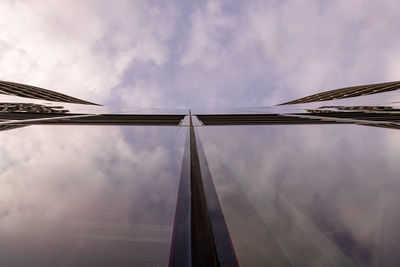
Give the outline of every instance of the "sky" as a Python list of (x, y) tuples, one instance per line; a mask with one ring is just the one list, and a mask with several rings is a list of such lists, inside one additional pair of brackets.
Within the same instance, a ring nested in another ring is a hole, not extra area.
[[(0, 8), (0, 80), (34, 85), (97, 103), (126, 108), (228, 108), (269, 106), (323, 91), (348, 86), (400, 80), (400, 36), (397, 29), (400, 24), (400, 3), (395, 0), (280, 1), (238, 0), (226, 1), (87, 0), (65, 1), (35, 0), (1, 0)], [(62, 218), (76, 217), (91, 220), (127, 221), (133, 223), (172, 224), (186, 128), (164, 127), (112, 127), (30, 126), (0, 133), (0, 234), (13, 233), (24, 235), (28, 225), (35, 229), (44, 221), (53, 226)], [(289, 192), (294, 191), (293, 200), (312, 210), (316, 201), (330, 208), (331, 216), (353, 239), (353, 244), (374, 244), (376, 221), (369, 221), (367, 205), (375, 212), (388, 203), (399, 203), (397, 196), (400, 148), (397, 130), (352, 126), (307, 126), (217, 127), (199, 130), (213, 173), (216, 177), (217, 190), (229, 196), (231, 183), (221, 183), (224, 174), (232, 172), (239, 183), (253, 178), (254, 186), (240, 188), (248, 194), (259, 188), (281, 187)], [(390, 225), (387, 235), (397, 231), (400, 216), (389, 204)], [(355, 249), (350, 256), (365, 264), (373, 264), (376, 254), (367, 259), (362, 251)], [(398, 262), (397, 252), (389, 248), (388, 262)], [(104, 217), (87, 212), (100, 210)], [(314, 194), (322, 192), (323, 202)], [(332, 195), (331, 188), (340, 193)]]
[(135, 108), (199, 108), (258, 106), (273, 105), (310, 94), (341, 87), (387, 81), (398, 80), (400, 73), (400, 52), (398, 45), (400, 38), (397, 27), (400, 23), (400, 4), (395, 0), (374, 1), (368, 0), (306, 1), (220, 1), (216, 0), (202, 1), (123, 1), (90, 0), (78, 1), (24, 1), (2, 0), (0, 6), (0, 79), (34, 85), (107, 105)]

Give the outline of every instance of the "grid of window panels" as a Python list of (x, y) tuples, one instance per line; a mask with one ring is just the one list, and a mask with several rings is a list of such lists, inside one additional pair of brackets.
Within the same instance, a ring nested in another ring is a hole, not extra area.
[[(3, 160), (0, 166), (1, 199), (0, 204), (0, 246), (1, 264), (8, 266), (243, 266), (394, 266), (400, 263), (397, 240), (400, 217), (395, 209), (400, 188), (399, 169), (396, 159), (400, 156), (400, 147), (396, 146), (400, 127), (399, 107), (395, 105), (366, 105), (329, 103), (318, 106), (302, 106), (280, 105), (270, 109), (237, 110), (233, 112), (173, 111), (141, 113), (85, 111), (85, 106), (92, 103), (39, 88), (1, 81), (3, 93), (35, 99), (35, 103), (24, 102), (0, 103), (0, 125)], [(398, 89), (398, 82), (392, 82), (333, 90), (287, 103), (295, 104), (344, 98), (390, 91)], [(71, 108), (67, 103), (82, 104), (82, 109)], [(46, 103), (39, 100), (58, 102)]]
[(0, 81), (0, 94), (12, 95), (22, 97), (52, 101), (61, 102), (80, 104), (85, 104), (96, 105), (96, 104), (83, 100), (76, 98), (63, 94), (49, 90), (41, 88), (28, 85), (10, 82), (4, 81)]
[(312, 95), (302, 98), (287, 102), (281, 104), (281, 105), (306, 103), (324, 101), (354, 97), (360, 96), (380, 93), (392, 91), (400, 89), (400, 81), (383, 83), (349, 87), (332, 90)]

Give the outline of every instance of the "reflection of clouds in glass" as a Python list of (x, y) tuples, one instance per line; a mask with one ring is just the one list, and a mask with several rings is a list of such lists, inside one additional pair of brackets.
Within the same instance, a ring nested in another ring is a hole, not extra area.
[[(269, 229), (283, 251), (292, 262), (300, 259), (292, 254), (288, 244), (295, 244), (295, 234), (300, 228), (304, 240), (298, 243), (300, 249), (308, 243), (330, 261), (334, 260), (332, 249), (338, 247), (355, 262), (365, 266), (373, 265), (378, 259), (387, 264), (397, 262), (397, 258), (383, 236), (396, 233), (397, 212), (390, 208), (397, 198), (398, 178), (399, 168), (394, 162), (400, 151), (393, 146), (386, 150), (389, 140), (393, 141), (398, 132), (357, 126), (271, 126), (269, 127), (225, 127), (203, 128), (200, 133), (211, 168), (226, 211), (231, 216), (227, 224), (236, 219), (243, 210), (234, 212), (226, 210), (231, 205), (224, 199), (224, 195), (229, 195), (237, 200), (229, 200), (239, 202), (246, 198), (256, 210), (255, 214), (263, 220), (265, 227)], [(228, 182), (238, 183), (240, 190), (229, 192)], [(284, 225), (288, 227), (283, 233), (276, 230)], [(318, 253), (314, 251), (314, 254), (306, 259), (316, 259)], [(235, 181), (225, 178), (224, 176), (235, 177)], [(337, 260), (342, 252), (336, 250)], [(240, 231), (245, 231), (246, 222), (244, 224)], [(293, 234), (285, 238), (287, 231)], [(388, 226), (381, 230), (382, 223)], [(323, 246), (321, 238), (326, 239)], [(288, 237), (291, 243), (285, 243)]]
[[(130, 127), (102, 127), (30, 126), (23, 129), (4, 132), (0, 135), (2, 161), (0, 165), (0, 236), (9, 241), (9, 247), (1, 252), (11, 251), (14, 255), (5, 258), (19, 261), (15, 254), (20, 250), (40, 258), (40, 254), (33, 244), (37, 243), (44, 247), (49, 246), (70, 251), (72, 245), (64, 239), (70, 236), (86, 236), (96, 244), (100, 242), (117, 242), (127, 241), (152, 247), (161, 246), (159, 256), (153, 259), (162, 262), (167, 261), (169, 248), (168, 244), (172, 234), (170, 228), (173, 220), (182, 154), (180, 148), (183, 144), (183, 133), (177, 134), (175, 127), (149, 127), (145, 129)], [(85, 230), (71, 226), (72, 221), (107, 223), (115, 226), (105, 228), (92, 227)], [(152, 144), (145, 147), (139, 143), (146, 138), (151, 139)], [(120, 223), (124, 223), (125, 234), (118, 234), (121, 230), (117, 227)], [(149, 231), (139, 225), (155, 225)], [(62, 258), (61, 252), (54, 251), (54, 257)], [(113, 244), (110, 249), (117, 249), (119, 245)], [(146, 248), (144, 254), (151, 252)], [(125, 229), (130, 225), (133, 230)], [(121, 236), (127, 236), (123, 241)], [(125, 138), (129, 134), (131, 139)], [(174, 145), (178, 148), (170, 149)]]

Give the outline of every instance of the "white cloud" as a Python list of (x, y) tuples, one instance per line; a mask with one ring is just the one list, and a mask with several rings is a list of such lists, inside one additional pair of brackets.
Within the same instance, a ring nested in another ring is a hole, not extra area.
[(127, 223), (146, 222), (151, 218), (151, 223), (155, 224), (172, 223), (177, 191), (177, 185), (182, 154), (180, 150), (171, 145), (177, 140), (177, 147), (182, 145), (184, 134), (176, 135), (176, 128), (132, 128), (88, 126), (80, 127), (72, 126), (31, 126), (29, 127), (1, 133), (0, 138), (1, 143), (0, 154), (3, 160), (0, 164), (0, 181), (2, 185), (0, 195), (0, 234), (9, 234), (14, 231), (21, 233), (28, 229), (36, 228), (38, 222), (51, 228), (75, 219), (81, 220), (90, 219), (91, 214), (100, 213), (109, 214), (100, 220), (120, 220)]
[(218, 1), (211, 0), (206, 3), (205, 7), (196, 9), (191, 16), (191, 29), (188, 44), (188, 48), (181, 60), (181, 65), (196, 64), (200, 64), (206, 66), (204, 67), (212, 68), (219, 64), (222, 59), (227, 56), (226, 53), (230, 50), (227, 50), (222, 43), (224, 38), (232, 31), (235, 25), (232, 16), (221, 11), (221, 3)]
[[(181, 63), (184, 65), (191, 64), (198, 67), (191, 71), (208, 72), (210, 79), (218, 85), (203, 93), (217, 94), (217, 98), (225, 99), (213, 103), (217, 105), (231, 104), (240, 106), (240, 101), (257, 105), (270, 105), (305, 95), (335, 88), (395, 79), (395, 57), (398, 53), (398, 38), (396, 25), (400, 23), (400, 14), (397, 1), (343, 1), (327, 2), (313, 1), (305, 3), (301, 1), (247, 1), (238, 7), (233, 8), (223, 1), (209, 1), (204, 5), (199, 5), (191, 17), (191, 25), (188, 46), (182, 57)], [(257, 91), (249, 81), (258, 78)], [(236, 81), (237, 87), (227, 86), (231, 79)], [(259, 95), (257, 99), (250, 99), (255, 94)], [(194, 82), (202, 83), (201, 77)], [(225, 86), (221, 86), (220, 81), (225, 81)], [(240, 98), (234, 98), (239, 92)], [(251, 58), (250, 62), (245, 60)]]
[[(107, 210), (112, 213), (115, 206), (127, 202), (123, 220), (131, 220), (135, 211), (138, 218), (133, 219), (147, 221), (158, 214), (165, 220), (158, 223), (170, 223), (174, 214), (168, 207), (173, 209), (176, 198), (166, 199), (163, 194), (173, 196), (177, 189), (173, 181), (177, 181), (176, 169), (180, 166), (180, 151), (167, 146), (173, 142), (177, 130), (173, 129), (171, 139), (164, 141), (167, 130), (163, 128), (163, 135), (157, 134), (158, 130), (151, 127), (145, 129), (131, 128), (127, 137), (123, 128), (113, 127), (29, 127), (1, 133), (2, 145), (0, 150), (3, 160), (0, 164), (2, 188), (0, 212), (2, 234), (12, 228), (23, 229), (19, 223), (28, 224), (35, 218), (43, 221), (66, 217), (71, 213), (76, 217), (88, 211), (96, 203), (105, 203), (108, 196), (115, 200)], [(114, 87), (123, 82), (124, 74), (129, 67), (142, 64), (161, 66), (167, 61), (169, 51), (167, 46), (174, 24), (175, 9), (161, 3), (142, 1), (88, 1), (67, 2), (45, 1), (1, 1), (0, 6), (0, 79), (39, 86), (95, 102), (103, 103), (113, 95)], [(137, 90), (122, 93), (125, 99), (134, 98), (138, 106), (150, 106), (149, 102), (158, 92), (145, 90), (139, 83)], [(111, 186), (119, 184), (112, 179), (118, 180), (124, 187), (113, 191)], [(145, 194), (152, 194), (144, 201), (137, 201)], [(154, 183), (148, 184), (148, 179), (153, 179)], [(140, 211), (147, 210), (153, 205), (151, 212)]]
[[(319, 91), (355, 84), (398, 79), (400, 72), (398, 26), (400, 22), (398, 1), (351, 1), (341, 0), (332, 2), (314, 1), (207, 1), (179, 6), (182, 2), (148, 1), (94, 1), (20, 1), (2, 0), (0, 6), (0, 79), (36, 85), (99, 103), (115, 100), (115, 104), (133, 108), (170, 107), (230, 107), (271, 105)], [(180, 164), (182, 143), (174, 142), (175, 128), (165, 140), (163, 135), (170, 130), (135, 129), (135, 135), (116, 128), (97, 128), (31, 127), (0, 133), (0, 178), (2, 185), (0, 192), (0, 216), (24, 214), (35, 202), (37, 212), (50, 211), (47, 215), (54, 218), (57, 212), (73, 212), (73, 208), (79, 207), (83, 210), (92, 204), (91, 200), (81, 201), (87, 195), (101, 195), (109, 184), (105, 182), (110, 177), (132, 182), (128, 188), (121, 186), (117, 200), (128, 198), (136, 205), (141, 205), (142, 198), (157, 204), (163, 192), (176, 190), (176, 184), (168, 183), (179, 176), (170, 169), (172, 164)], [(220, 166), (227, 155), (243, 155), (249, 147), (247, 161), (234, 158), (236, 173), (244, 176), (254, 166), (256, 185), (264, 185), (266, 173), (276, 178), (277, 170), (285, 171), (289, 180), (295, 184), (297, 179), (315, 179), (313, 173), (301, 165), (304, 160), (313, 170), (335, 176), (340, 164), (356, 178), (378, 173), (380, 169), (369, 166), (354, 171), (337, 153), (334, 158), (340, 163), (330, 161), (332, 152), (342, 148), (355, 154), (353, 158), (346, 154), (347, 159), (372, 157), (381, 143), (372, 143), (367, 154), (362, 147), (368, 140), (359, 138), (354, 142), (345, 141), (363, 131), (355, 126), (340, 141), (341, 132), (332, 133), (328, 127), (286, 129), (281, 132), (274, 128), (268, 128), (275, 142), (269, 142), (262, 151), (259, 144), (267, 144), (265, 134), (244, 131), (230, 139), (226, 138), (232, 130), (215, 132), (227, 142), (209, 142)], [(382, 137), (387, 168), (381, 170), (396, 172), (397, 146), (395, 133), (381, 136), (383, 129), (374, 129), (372, 135), (377, 141)], [(341, 219), (360, 239), (364, 238), (364, 230), (358, 230), (357, 220), (349, 220), (352, 209), (347, 209)], [(310, 157), (319, 157), (327, 164), (314, 165), (306, 158), (296, 158), (294, 151), (306, 151)], [(282, 168), (285, 156), (292, 156), (291, 168)], [(15, 218), (0, 224), (12, 227), (20, 218)], [(334, 143), (326, 142), (326, 136), (332, 134), (336, 138)], [(327, 183), (338, 182), (325, 176), (321, 178)], [(143, 216), (149, 216), (148, 207), (143, 206)], [(69, 204), (58, 206), (52, 205), (59, 200)], [(141, 187), (132, 187), (133, 182), (141, 182)], [(303, 140), (289, 144), (291, 140)]]
[[(91, 0), (66, 2), (44, 1), (7, 1), (0, 3), (0, 78), (36, 85), (99, 102), (106, 102), (111, 98), (136, 107), (159, 106), (163, 107), (186, 106), (249, 106), (270, 105), (307, 94), (349, 85), (395, 79), (398, 36), (396, 26), (399, 22), (398, 5), (397, 1), (358, 1), (312, 2), (291, 1), (287, 2), (263, 1), (230, 2), (214, 0), (182, 5), (175, 2), (167, 4), (161, 1), (95, 1)], [(137, 84), (149, 85), (150, 90)], [(131, 94), (134, 102), (127, 101)]]
[(164, 43), (168, 38), (170, 30), (169, 17), (173, 15), (173, 9), (166, 9), (164, 13), (157, 12), (157, 6), (148, 5), (146, 1), (87, 1), (60, 2), (52, 1), (2, 1), (0, 8), (0, 55), (2, 59), (0, 65), (1, 79), (36, 85), (94, 101), (101, 102), (106, 100), (112, 88), (121, 82), (122, 75), (130, 64), (134, 64), (136, 61), (145, 62), (149, 61), (159, 65), (164, 63), (168, 54), (168, 50)]

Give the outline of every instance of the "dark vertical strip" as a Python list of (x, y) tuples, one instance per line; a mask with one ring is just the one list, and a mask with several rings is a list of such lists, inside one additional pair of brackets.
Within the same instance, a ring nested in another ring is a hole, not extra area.
[(220, 204), (215, 188), (211, 174), (205, 154), (200, 140), (197, 135), (197, 149), (204, 188), (204, 192), (207, 200), (208, 212), (209, 217), (211, 222), (213, 234), (216, 250), (219, 266), (239, 266), (237, 259), (230, 236)]
[(180, 180), (176, 208), (174, 226), (170, 255), (169, 267), (190, 267), (192, 259), (191, 254), (191, 214), (191, 204), (190, 171), (190, 130), (187, 133), (184, 149), (183, 157)]
[(200, 168), (199, 156), (197, 150), (196, 139), (191, 116), (190, 114), (190, 146), (191, 154), (190, 158), (191, 162), (191, 192), (192, 196), (191, 203), (191, 211), (192, 251), (192, 266), (206, 267), (219, 266), (217, 258), (214, 240), (209, 216), (207, 208), (207, 204), (203, 184)]
[(190, 124), (188, 135), (186, 139), (179, 187), (175, 217), (173, 236), (169, 266), (192, 266), (196, 267), (239, 266), (236, 257), (222, 211), (212, 179), (200, 140), (195, 134), (191, 114), (189, 114)]

